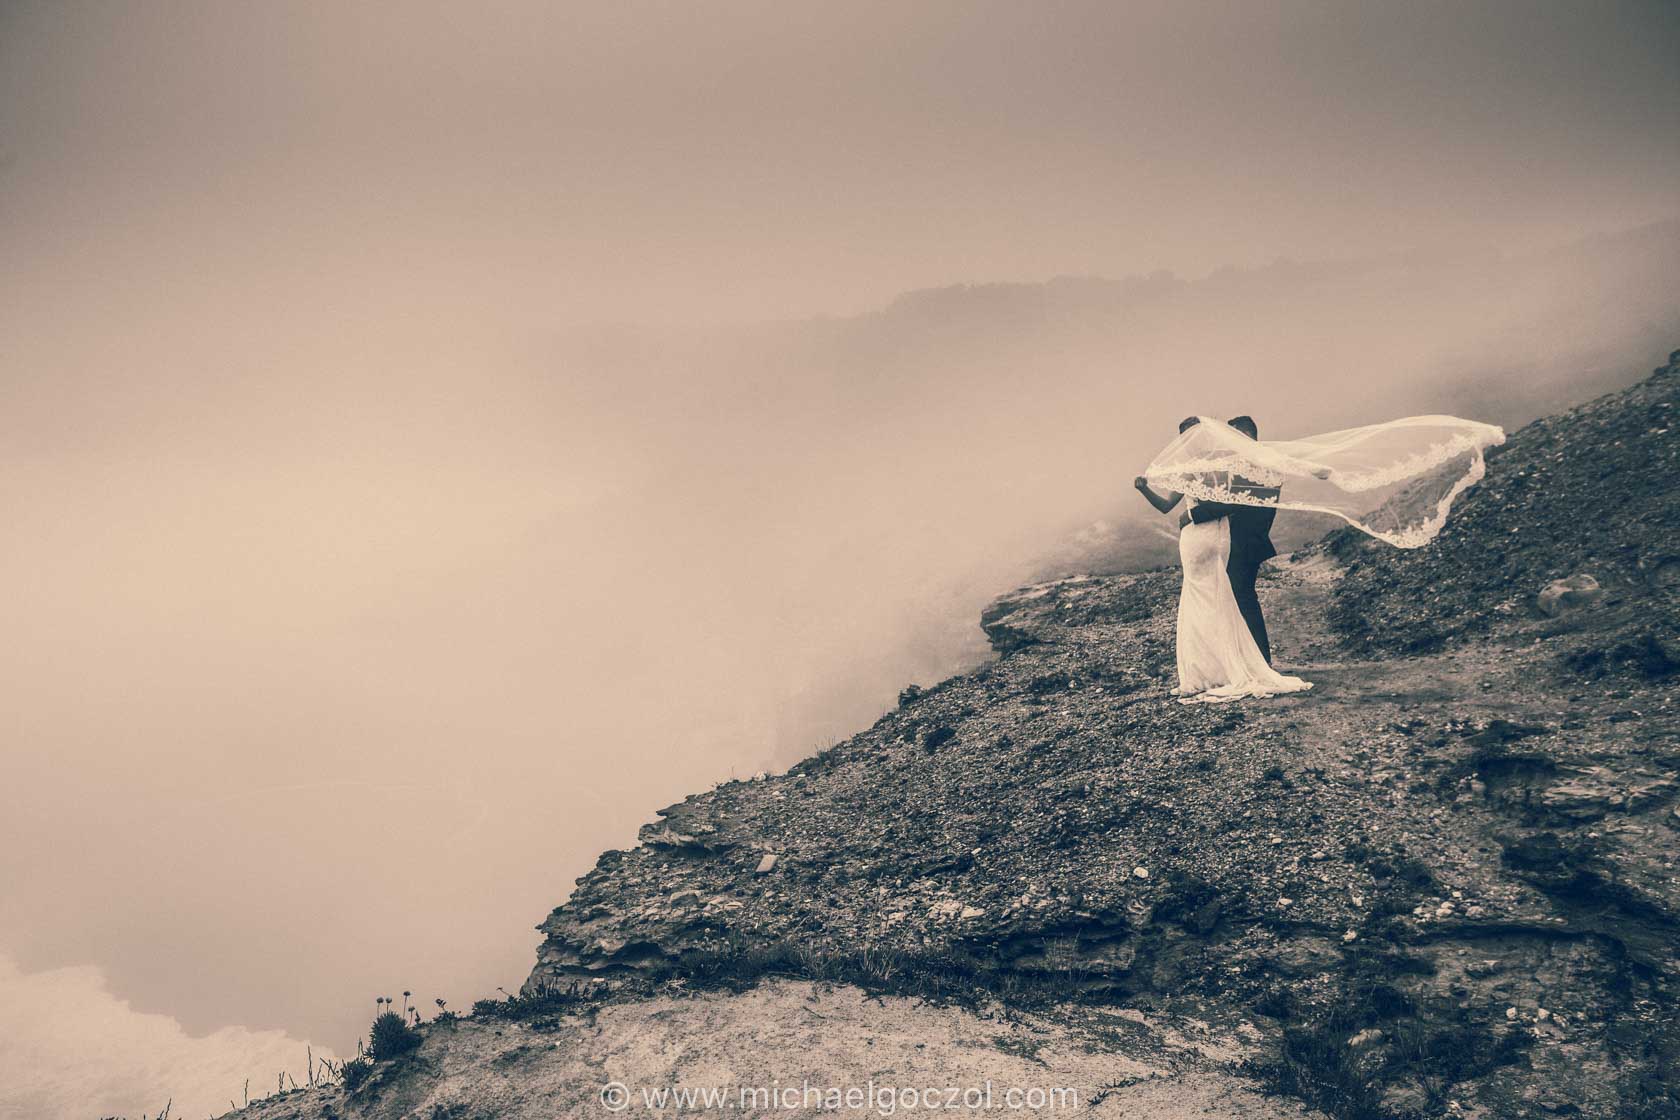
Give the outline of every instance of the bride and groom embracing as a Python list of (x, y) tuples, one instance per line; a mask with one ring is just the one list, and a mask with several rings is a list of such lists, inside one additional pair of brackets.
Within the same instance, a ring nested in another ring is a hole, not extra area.
[(1163, 515), (1189, 499), (1179, 520), (1182, 585), (1177, 621), (1177, 694), (1183, 703), (1232, 701), (1308, 690), (1311, 683), (1273, 670), (1267, 631), (1254, 584), (1261, 564), (1277, 554), (1269, 533), (1279, 508), (1332, 514), (1374, 537), (1401, 548), (1422, 547), (1440, 531), (1455, 498), (1484, 475), (1484, 450), (1504, 441), (1502, 429), (1478, 422), (1440, 415), (1412, 417), (1290, 441), (1260, 441), (1254, 419), (1243, 415), (1224, 421), (1196, 415), (1181, 422), (1178, 435), (1134, 482), (1137, 489)]

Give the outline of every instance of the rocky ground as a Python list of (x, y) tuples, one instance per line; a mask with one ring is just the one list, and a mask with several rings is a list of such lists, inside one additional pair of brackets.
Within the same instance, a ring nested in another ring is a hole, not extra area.
[(1265, 1094), (1225, 1067), (1241, 1052), (1199, 1023), (1162, 1024), (1134, 1008), (1072, 1007), (1045, 1014), (1022, 1013), (995, 1002), (975, 1008), (865, 992), (857, 987), (769, 978), (745, 992), (664, 993), (541, 1018), (481, 1015), (430, 1028), (418, 1052), (381, 1067), (348, 1098), (336, 1087), (286, 1093), (251, 1106), (247, 1120), (322, 1120), (326, 1117), (529, 1120), (617, 1115), (977, 1115), (985, 1112), (1140, 1117), (1156, 1120), (1303, 1120), (1314, 1115), (1297, 1102)]
[[(1176, 572), (1064, 580), (1006, 595), (983, 616), (998, 659), (925, 691), (913, 689), (871, 729), (778, 775), (725, 784), (662, 811), (632, 851), (608, 852), (542, 926), (546, 938), (518, 1006), (564, 1008), (556, 1030), (589, 1008), (748, 987), (756, 976), (812, 977), (959, 1006), (1078, 1017), (1124, 1009), (1184, 1038), (1183, 1023), (1246, 1046), (1252, 1082), (1342, 1117), (1664, 1117), (1680, 1115), (1680, 884), (1674, 857), (1680, 826), (1680, 713), (1674, 706), (1680, 588), (1680, 442), (1672, 428), (1680, 369), (1675, 360), (1640, 385), (1515, 433), (1434, 546), (1408, 554), (1336, 535), (1269, 566), (1262, 590), (1280, 665), (1315, 682), (1311, 693), (1229, 706), (1180, 705), (1170, 697)], [(391, 1087), (327, 1101), (346, 1115), (378, 1115)], [(1584, 575), (1567, 594), (1540, 595), (1553, 580)]]
[(1648, 674), (1671, 672), (1680, 660), (1674, 637), (1680, 581), (1680, 421), (1674, 358), (1635, 387), (1526, 426), (1505, 445), (1488, 454), (1488, 478), (1462, 501), (1438, 538), (1426, 549), (1399, 553), (1351, 532), (1336, 533), (1329, 544), (1349, 569), (1335, 595), (1331, 618), (1347, 644), (1366, 653), (1434, 652), (1459, 639), (1519, 636), (1532, 641), (1534, 588), (1578, 574), (1589, 573), (1604, 590), (1608, 615), (1594, 618), (1597, 630), (1617, 629), (1619, 644), (1579, 651), (1596, 669), (1608, 661), (1629, 662)]

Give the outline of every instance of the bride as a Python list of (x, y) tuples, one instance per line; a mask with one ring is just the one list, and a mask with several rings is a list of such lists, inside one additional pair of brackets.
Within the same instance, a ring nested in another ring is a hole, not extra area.
[[(1308, 681), (1276, 672), (1266, 661), (1240, 612), (1227, 571), (1231, 547), (1229, 518), (1222, 517), (1199, 523), (1189, 519), (1188, 512), (1182, 520), (1179, 541), (1182, 583), (1176, 626), (1178, 687), (1173, 690), (1183, 703), (1227, 701), (1302, 691), (1312, 688)], [(1163, 495), (1152, 490), (1147, 475), (1135, 479), (1136, 488), (1161, 514), (1169, 513), (1184, 499), (1184, 492), (1175, 490)], [(1222, 481), (1210, 471), (1200, 481), (1211, 490)], [(1180, 425), (1181, 436), (1202, 420), (1191, 416)]]
[[(1257, 441), (1219, 420), (1193, 416), (1180, 423), (1179, 434), (1134, 483), (1161, 514), (1172, 510), (1183, 500), (1331, 513), (1371, 536), (1402, 548), (1420, 547), (1439, 533), (1454, 499), (1483, 476), (1483, 450), (1504, 441), (1498, 427), (1446, 416), (1422, 416), (1292, 441)], [(1240, 611), (1226, 570), (1231, 551), (1230, 520), (1224, 516), (1198, 523), (1184, 515), (1179, 539), (1182, 585), (1177, 621), (1177, 694), (1183, 703), (1227, 701), (1305, 691), (1311, 683), (1275, 671), (1261, 652)]]

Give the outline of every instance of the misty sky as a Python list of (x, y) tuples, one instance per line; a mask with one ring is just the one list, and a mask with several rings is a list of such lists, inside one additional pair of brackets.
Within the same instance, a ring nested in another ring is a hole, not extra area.
[(102, 285), (110, 334), (184, 300), (234, 313), (302, 301), (313, 314), (378, 321), (441, 317), (463, 323), (752, 319), (865, 310), (904, 289), (959, 281), (1170, 269), (1190, 273), (1284, 257), (1343, 257), (1464, 241), (1529, 244), (1666, 217), (1674, 202), (1680, 13), (1668, 3), (1279, 4), (886, 2), (804, 3), (405, 4), (400, 19), (382, 4), (21, 4), (11, 0), (0, 25), (0, 126), (5, 162), (4, 238), (29, 311), (59, 305), (65, 285)]
[[(154, 1112), (163, 1102), (83, 1089), (90, 1036), (152, 1076), (147, 1094), (186, 1082), (213, 1107), (229, 1072), (313, 1041), (349, 1050), (379, 996), (408, 988), (461, 1005), (524, 978), (539, 921), (595, 857), (684, 793), (794, 759), (869, 721), (909, 679), (931, 680), (984, 654), (973, 616), (989, 595), (1043, 570), (1068, 540), (1123, 539), (1142, 513), (1126, 485), (1179, 415), (1227, 406), (1293, 431), (1460, 406), (1511, 423), (1636, 375), (1680, 342), (1680, 9), (1669, 3), (848, 3), (581, 4), (0, 3), (0, 627), (0, 1005), (51, 1010), (0, 1021), (0, 1092), (45, 1069), (29, 1105)], [(915, 288), (1172, 272), (1132, 287), (1038, 287), (894, 300)]]

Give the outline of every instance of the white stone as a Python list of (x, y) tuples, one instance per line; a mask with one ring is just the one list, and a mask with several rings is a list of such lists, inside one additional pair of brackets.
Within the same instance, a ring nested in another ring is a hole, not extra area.
[(1582, 572), (1566, 579), (1550, 582), (1537, 596), (1536, 605), (1546, 615), (1554, 617), (1590, 604), (1602, 595), (1602, 589), (1594, 577)]

